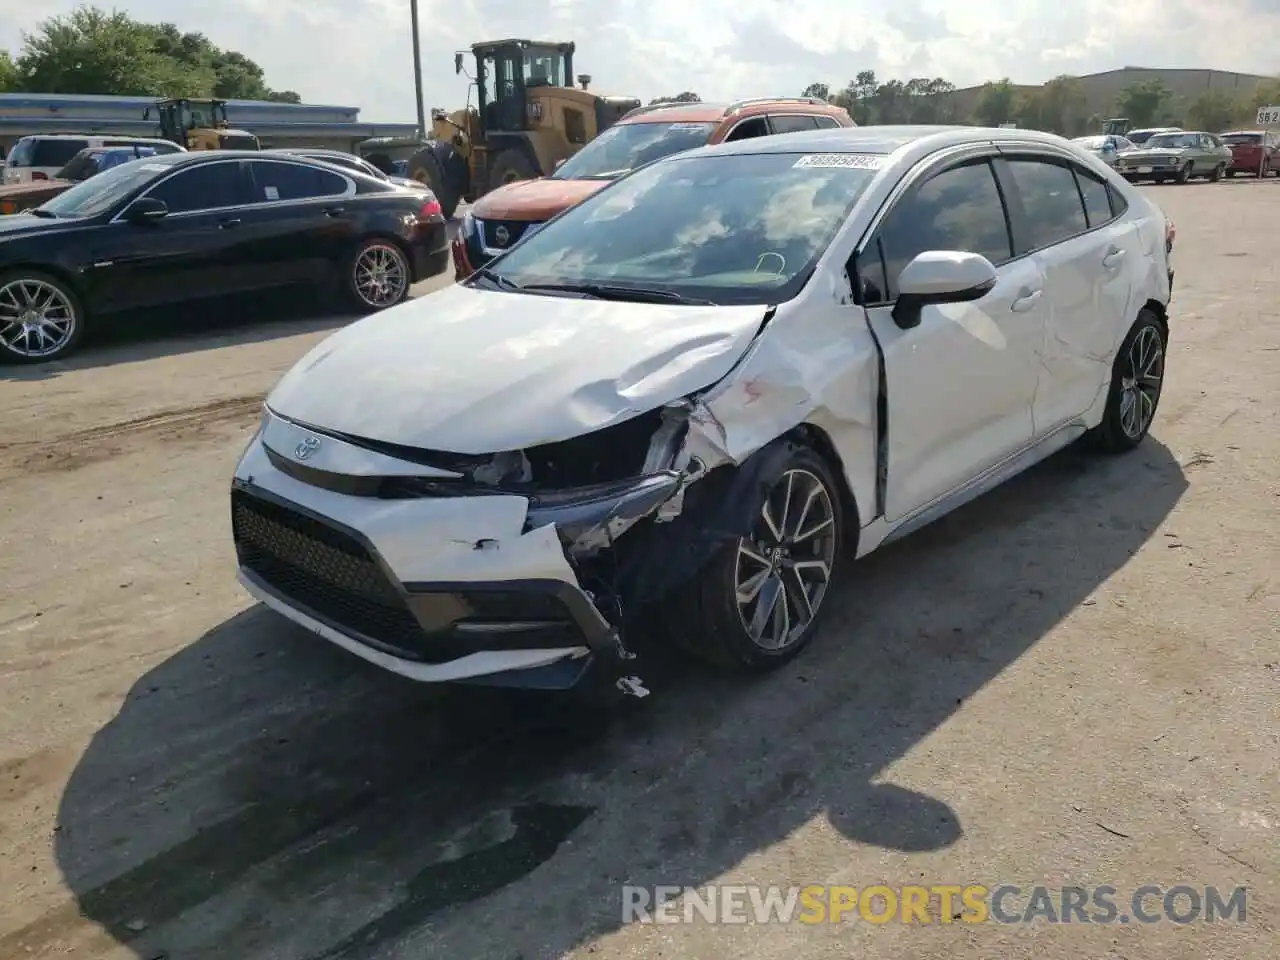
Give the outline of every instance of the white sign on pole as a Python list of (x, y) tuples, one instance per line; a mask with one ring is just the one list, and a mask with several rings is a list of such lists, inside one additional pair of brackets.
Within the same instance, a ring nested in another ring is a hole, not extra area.
[(1280, 106), (1266, 106), (1258, 108), (1256, 119), (1256, 125), (1264, 127), (1280, 125)]

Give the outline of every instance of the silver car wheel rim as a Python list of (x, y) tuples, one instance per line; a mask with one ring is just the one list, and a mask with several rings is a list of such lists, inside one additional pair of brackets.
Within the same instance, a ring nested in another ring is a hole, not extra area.
[(393, 305), (401, 299), (407, 287), (407, 267), (403, 254), (395, 247), (379, 244), (366, 247), (357, 258), (354, 267), (354, 285), (357, 293), (363, 301), (373, 307), (384, 307)]
[(739, 541), (735, 571), (736, 602), (741, 624), (754, 644), (771, 652), (782, 651), (797, 641), (814, 618), (827, 592), (837, 544), (834, 507), (827, 486), (815, 473), (799, 468), (788, 470), (769, 491), (752, 535)]
[(1162, 387), (1164, 357), (1162, 340), (1158, 330), (1149, 324), (1141, 330), (1128, 349), (1121, 380), (1120, 421), (1121, 429), (1131, 439), (1138, 439), (1148, 429), (1154, 417)]
[(55, 286), (42, 280), (26, 278), (11, 281), (0, 288), (0, 345), (15, 355), (33, 358), (53, 355), (64, 348), (74, 335), (77, 321), (75, 310), (67, 296)]

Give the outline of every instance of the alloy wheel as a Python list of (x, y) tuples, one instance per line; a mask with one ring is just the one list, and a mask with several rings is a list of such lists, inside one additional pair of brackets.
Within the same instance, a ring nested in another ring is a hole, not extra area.
[(736, 606), (743, 627), (754, 644), (771, 652), (780, 652), (797, 641), (812, 621), (826, 594), (837, 548), (835, 510), (828, 487), (815, 473), (799, 467), (786, 471), (768, 493), (752, 535), (739, 541), (735, 571)]
[(17, 278), (0, 287), (0, 345), (13, 354), (28, 358), (50, 357), (65, 348), (75, 334), (77, 321), (75, 309), (67, 295), (57, 287), (43, 280), (32, 278)]
[(354, 287), (360, 299), (371, 307), (382, 308), (391, 306), (399, 302), (403, 297), (408, 285), (408, 268), (403, 254), (397, 248), (384, 244), (371, 244), (363, 249), (356, 259), (354, 269)]
[(1120, 420), (1121, 429), (1131, 439), (1139, 439), (1151, 425), (1162, 388), (1164, 361), (1163, 344), (1159, 330), (1152, 324), (1142, 328), (1129, 347), (1124, 364), (1121, 381)]

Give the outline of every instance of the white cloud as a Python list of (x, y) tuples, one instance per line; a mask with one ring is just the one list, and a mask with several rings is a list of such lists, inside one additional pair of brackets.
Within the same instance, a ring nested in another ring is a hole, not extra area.
[[(454, 76), (452, 54), (475, 41), (509, 36), (577, 40), (576, 71), (592, 73), (596, 90), (645, 98), (692, 88), (708, 99), (798, 92), (814, 80), (842, 85), (861, 69), (875, 70), (881, 77), (942, 76), (961, 86), (1006, 76), (1018, 82), (1038, 82), (1058, 73), (1086, 73), (1123, 66), (1204, 67), (1273, 74), (1280, 66), (1274, 38), (1280, 35), (1280, 9), (1275, 0), (1221, 0), (1213, 5), (1184, 0), (974, 0), (965, 3), (913, 0), (629, 0), (419, 0), (426, 106), (460, 107), (466, 92), (465, 80)], [(183, 29), (203, 32), (222, 47), (239, 50), (263, 66), (272, 87), (297, 90), (307, 101), (361, 106), (363, 120), (412, 120), (415, 115), (408, 0), (114, 0), (115, 6), (141, 19), (174, 21)], [(76, 0), (0, 0), (0, 45), (16, 50), (23, 30), (32, 30), (42, 18), (75, 8)]]

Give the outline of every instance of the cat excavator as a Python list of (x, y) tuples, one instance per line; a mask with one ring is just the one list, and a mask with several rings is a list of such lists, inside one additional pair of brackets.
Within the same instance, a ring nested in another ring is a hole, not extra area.
[[(430, 187), (441, 203), (446, 216), (451, 216), (462, 198), (473, 201), (491, 189), (515, 181), (545, 176), (641, 102), (638, 98), (602, 96), (587, 90), (592, 77), (584, 73), (576, 78), (580, 88), (574, 85), (573, 58), (576, 47), (573, 42), (508, 39), (476, 43), (471, 48), (475, 72), (470, 78), (466, 108), (449, 113), (433, 108), (431, 138), (409, 161), (409, 176)], [(455, 53), (455, 73), (463, 75), (467, 52)], [(477, 105), (470, 105), (470, 87), (477, 91)]]
[(180, 145), (191, 151), (216, 150), (260, 150), (261, 146), (257, 137), (247, 131), (231, 128), (227, 120), (226, 101), (219, 99), (170, 98), (159, 101), (144, 113), (144, 119), (152, 119), (152, 109), (156, 111), (162, 137)]

